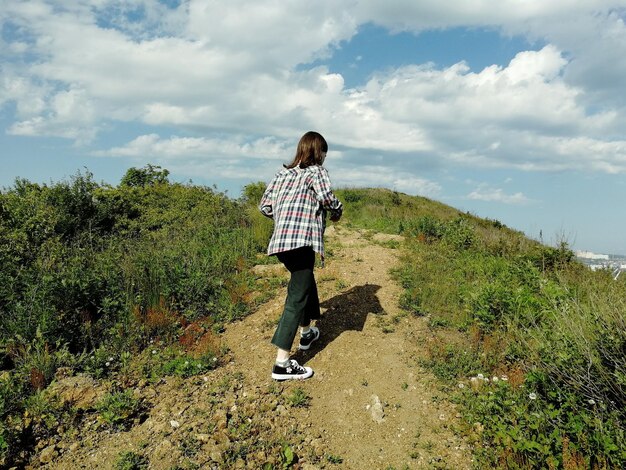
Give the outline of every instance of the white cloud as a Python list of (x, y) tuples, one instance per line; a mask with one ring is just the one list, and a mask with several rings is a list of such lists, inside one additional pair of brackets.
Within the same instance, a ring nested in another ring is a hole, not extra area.
[[(235, 172), (232, 163), (260, 157), (288, 161), (295, 139), (305, 130), (316, 129), (328, 136), (332, 146), (351, 150), (341, 162), (342, 169), (358, 163), (354, 154), (361, 151), (395, 156), (378, 165), (343, 177), (344, 184), (369, 185), (378, 183), (409, 192), (432, 195), (441, 190), (437, 183), (416, 176), (425, 161), (485, 168), (513, 168), (531, 171), (585, 169), (613, 173), (625, 172), (626, 97), (621, 79), (626, 73), (626, 29), (616, 7), (625, 5), (623, 0), (486, 1), (466, 5), (431, 1), (356, 2), (324, 0), (311, 4), (273, 0), (223, 2), (190, 0), (173, 9), (155, 0), (78, 0), (74, 2), (31, 0), (27, 2), (8, 2), (0, 8), (0, 20), (20, 33), (3, 38), (0, 103), (15, 102), (16, 112), (8, 133), (22, 136), (55, 135), (88, 144), (102, 128), (134, 123), (144, 134), (121, 146), (93, 151), (99, 155), (138, 158), (146, 155), (191, 168), (203, 159), (221, 161), (223, 172)], [(464, 61), (442, 69), (430, 64), (415, 64), (379, 72), (361, 86), (347, 90), (342, 76), (322, 66), (305, 65), (329, 54), (368, 21), (393, 29), (413, 31), (463, 26), (495, 28), (506, 34), (522, 34), (547, 44), (538, 51), (522, 51), (506, 66), (494, 66), (472, 72)], [(164, 127), (171, 134), (195, 136), (162, 138)], [(268, 136), (265, 141), (252, 136)]]
[(174, 136), (164, 140), (157, 134), (141, 135), (122, 147), (117, 147), (104, 151), (93, 152), (97, 156), (134, 157), (144, 157), (162, 159), (179, 159), (203, 157), (208, 159), (221, 158), (284, 159), (286, 154), (291, 150), (291, 142), (281, 141), (271, 137), (260, 138), (250, 142), (246, 142), (243, 138), (233, 139), (215, 139), (192, 137), (182, 137)]
[(471, 192), (466, 196), (469, 199), (490, 202), (495, 202), (513, 205), (524, 205), (532, 201), (519, 191), (513, 194), (506, 194), (502, 189), (490, 187), (487, 185), (483, 184), (478, 186), (475, 190)]

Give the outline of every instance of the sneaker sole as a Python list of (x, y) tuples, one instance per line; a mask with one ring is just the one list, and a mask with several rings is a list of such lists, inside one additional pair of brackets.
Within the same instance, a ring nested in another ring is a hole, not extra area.
[(313, 370), (308, 370), (306, 374), (300, 374), (296, 375), (290, 374), (280, 374), (272, 373), (272, 379), (279, 381), (294, 380), (304, 380), (309, 378), (313, 376), (314, 374)]

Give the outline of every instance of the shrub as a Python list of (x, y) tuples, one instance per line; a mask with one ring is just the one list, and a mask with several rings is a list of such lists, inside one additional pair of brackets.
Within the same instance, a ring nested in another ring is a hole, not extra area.
[(108, 425), (116, 429), (125, 427), (130, 419), (137, 415), (140, 410), (140, 401), (133, 397), (132, 389), (124, 391), (109, 393), (96, 405), (96, 409), (99, 413), (99, 418)]

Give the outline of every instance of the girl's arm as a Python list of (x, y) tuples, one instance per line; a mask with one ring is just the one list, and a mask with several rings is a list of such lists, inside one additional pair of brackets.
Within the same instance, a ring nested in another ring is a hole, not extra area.
[(273, 218), (273, 211), (272, 200), (274, 185), (274, 178), (264, 192), (258, 207), (261, 213), (267, 217)]
[(332, 192), (330, 180), (327, 170), (323, 167), (319, 167), (319, 171), (313, 180), (313, 188), (316, 194), (317, 200), (321, 203), (322, 207), (330, 212), (330, 218), (333, 222), (339, 220), (343, 211), (343, 205)]

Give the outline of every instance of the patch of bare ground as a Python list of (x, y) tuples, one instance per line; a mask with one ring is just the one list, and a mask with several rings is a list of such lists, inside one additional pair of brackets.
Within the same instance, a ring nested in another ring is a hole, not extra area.
[[(230, 351), (224, 365), (205, 375), (187, 379), (167, 378), (155, 384), (138, 383), (134, 393), (145, 405), (147, 412), (126, 431), (105, 430), (93, 419), (86, 419), (73, 437), (58, 438), (41, 445), (31, 466), (55, 469), (114, 468), (121, 451), (131, 451), (146, 458), (151, 469), (204, 468), (272, 468), (418, 469), (447, 468), (458, 470), (471, 468), (471, 448), (455, 431), (459, 419), (455, 407), (449, 402), (436, 379), (418, 364), (428, 334), (425, 320), (408, 315), (397, 307), (401, 288), (391, 279), (389, 271), (397, 262), (395, 247), (402, 242), (400, 237), (362, 232), (334, 226), (327, 231), (327, 247), (332, 253), (326, 267), (315, 271), (322, 305), (322, 318), (316, 322), (322, 336), (307, 352), (294, 350), (294, 357), (314, 369), (315, 375), (307, 381), (276, 383), (269, 376), (276, 350), (269, 342), (283, 307), (285, 288), (246, 319), (227, 326), (221, 338)], [(259, 277), (282, 276), (286, 282), (289, 274), (279, 264), (255, 270)]]

